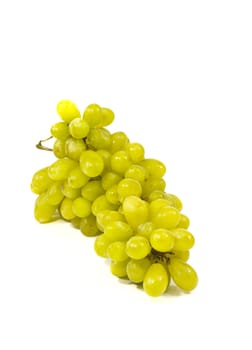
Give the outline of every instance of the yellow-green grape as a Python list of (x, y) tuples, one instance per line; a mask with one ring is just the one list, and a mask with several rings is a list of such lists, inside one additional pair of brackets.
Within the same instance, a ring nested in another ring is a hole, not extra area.
[(143, 223), (139, 225), (138, 224), (137, 231), (136, 229), (137, 234), (145, 237), (148, 239), (149, 239), (152, 232), (155, 228), (152, 222), (148, 221)]
[(155, 159), (148, 158), (141, 161), (140, 164), (142, 166), (148, 170), (150, 176), (157, 177), (162, 177), (165, 175), (166, 169), (165, 165), (160, 161)]
[(71, 220), (71, 224), (72, 224), (74, 228), (79, 229), (80, 229), (80, 225), (81, 219), (80, 217), (76, 217)]
[(71, 170), (67, 179), (68, 184), (73, 188), (80, 188), (87, 184), (89, 180), (89, 177), (82, 172), (79, 166), (77, 166), (77, 167)]
[(171, 232), (175, 239), (174, 249), (176, 250), (183, 251), (191, 249), (194, 245), (195, 241), (194, 237), (190, 232), (185, 229), (181, 228), (177, 228), (171, 231)]
[(64, 159), (59, 159), (49, 166), (48, 171), (48, 175), (52, 180), (57, 181), (61, 181), (67, 179), (68, 175), (69, 175), (70, 171), (78, 165), (74, 160), (67, 158), (62, 158)]
[(81, 118), (76, 118), (72, 120), (69, 125), (69, 131), (72, 137), (77, 138), (75, 139), (80, 139), (84, 138), (88, 135), (89, 131), (89, 125), (86, 121)]
[(61, 201), (60, 209), (60, 213), (62, 217), (66, 220), (70, 221), (71, 220), (76, 216), (73, 211), (72, 208), (73, 200), (69, 198), (64, 198), (62, 202)]
[(159, 263), (153, 263), (148, 269), (144, 277), (143, 284), (144, 291), (149, 295), (155, 297), (162, 295), (167, 289), (170, 281), (170, 279), (169, 275), (167, 271), (163, 265)]
[(80, 113), (80, 112), (77, 107), (72, 101), (68, 100), (61, 100), (57, 105), (57, 112), (61, 119), (67, 123), (71, 122), (72, 120), (81, 116)]
[(150, 218), (152, 218), (158, 213), (161, 208), (166, 206), (170, 206), (169, 202), (165, 199), (161, 198), (154, 200), (150, 203), (149, 208), (150, 214)]
[(46, 191), (53, 182), (51, 178), (48, 175), (48, 167), (46, 167), (39, 170), (33, 175), (32, 180), (30, 185), (31, 189), (32, 192), (36, 194), (40, 194)]
[(107, 129), (103, 128), (91, 128), (86, 141), (87, 145), (91, 148), (93, 148), (97, 150), (102, 149), (106, 149), (110, 148), (111, 142), (111, 135), (109, 131)]
[(98, 197), (103, 194), (104, 194), (104, 190), (103, 188), (100, 180), (91, 180), (93, 181), (89, 181), (87, 184), (82, 187), (81, 192), (82, 197), (92, 202)]
[(117, 262), (124, 261), (128, 259), (128, 257), (126, 253), (126, 242), (120, 241), (116, 241), (109, 244), (107, 250), (107, 256), (112, 260)]
[(187, 229), (190, 225), (190, 221), (188, 217), (186, 215), (182, 214), (181, 213), (180, 220), (177, 227), (180, 228), (182, 228)]
[(156, 229), (151, 233), (150, 237), (150, 241), (152, 248), (159, 252), (168, 252), (172, 250), (174, 246), (175, 242), (175, 239), (171, 232), (165, 229), (161, 228), (157, 229)]
[(105, 195), (102, 195), (98, 197), (93, 201), (91, 209), (93, 214), (96, 216), (100, 211), (107, 210), (113, 210), (117, 209), (117, 205), (115, 205), (111, 203), (107, 200)]
[(96, 219), (94, 215), (92, 214), (91, 214), (87, 217), (85, 217), (81, 219), (80, 225), (80, 229), (82, 233), (86, 236), (90, 237), (94, 237), (100, 234), (101, 233), (98, 228), (96, 224)]
[(126, 266), (127, 268), (128, 259), (120, 262), (112, 261), (111, 262), (110, 267), (111, 273), (115, 276), (120, 278), (124, 278), (127, 277)]
[(100, 127), (104, 126), (108, 126), (108, 125), (112, 124), (112, 121), (113, 123), (115, 117), (114, 113), (111, 109), (107, 108), (105, 108), (103, 107), (101, 111), (102, 113), (102, 119), (99, 125)]
[(87, 151), (82, 152), (80, 158), (80, 167), (83, 173), (88, 176), (91, 177), (96, 177), (101, 174), (104, 168), (104, 163), (102, 157), (96, 152), (91, 150), (87, 150)]
[(133, 235), (133, 231), (131, 226), (125, 222), (119, 221), (114, 221), (109, 224), (105, 226), (104, 234), (105, 234), (109, 241), (110, 240), (111, 242), (118, 241), (126, 241)]
[(89, 216), (91, 213), (91, 203), (87, 200), (82, 197), (79, 197), (73, 200), (73, 204), (72, 209), (74, 214), (79, 217), (82, 218)]
[(65, 146), (65, 140), (60, 139), (56, 139), (53, 145), (53, 151), (54, 155), (58, 158), (62, 158), (66, 157)]
[(173, 280), (176, 285), (183, 290), (188, 292), (192, 290), (197, 286), (198, 282), (198, 277), (196, 272), (193, 268), (193, 267), (188, 264), (180, 259), (172, 258), (169, 263), (168, 265), (168, 269)]
[(64, 197), (64, 195), (62, 192), (62, 183), (60, 182), (54, 182), (48, 189), (46, 194), (47, 198), (47, 200), (48, 204), (57, 206), (57, 204), (58, 206), (63, 199)]
[(124, 198), (133, 195), (131, 196), (136, 196), (140, 197), (142, 192), (142, 188), (140, 182), (134, 179), (129, 178), (125, 178), (118, 183), (117, 187), (118, 195), (121, 202)]
[(116, 132), (111, 135), (111, 145), (110, 149), (111, 153), (114, 153), (118, 151), (123, 150), (125, 149), (127, 144), (128, 144), (129, 140), (127, 136), (124, 132)]
[(67, 181), (65, 181), (62, 186), (62, 192), (64, 196), (70, 199), (74, 199), (80, 196), (81, 194), (81, 189), (79, 188), (74, 188), (69, 185)]
[(52, 126), (50, 131), (52, 136), (56, 138), (57, 139), (63, 140), (63, 141), (67, 139), (69, 136), (70, 135), (69, 130), (68, 124), (65, 122), (59, 122), (57, 123), (56, 123)]
[(129, 280), (135, 283), (139, 283), (143, 282), (144, 278), (145, 275), (151, 264), (150, 260), (147, 258), (143, 258), (145, 259), (136, 260), (132, 259), (128, 262), (126, 270)]
[(174, 206), (180, 211), (182, 210), (183, 206), (182, 202), (178, 197), (173, 194), (171, 194), (165, 193), (165, 199), (173, 201), (174, 205), (172, 206)]
[(126, 147), (126, 150), (128, 154), (130, 159), (133, 163), (137, 163), (143, 160), (144, 159), (144, 155), (145, 151), (143, 146), (141, 144), (137, 143), (128, 143)]
[(150, 176), (152, 177), (148, 177), (148, 179), (144, 182), (142, 186), (143, 192), (143, 198), (146, 199), (147, 199), (152, 192), (156, 190), (163, 191), (165, 190), (166, 184), (165, 180), (162, 178), (156, 177)]
[(97, 237), (96, 238), (94, 244), (94, 249), (97, 255), (101, 257), (107, 257), (107, 249), (109, 245), (110, 244), (111, 244), (110, 240), (105, 236), (107, 235), (102, 234)]
[(129, 257), (136, 260), (142, 259), (146, 257), (150, 252), (151, 251), (151, 247), (148, 239), (142, 236), (135, 235), (129, 239), (126, 245), (126, 252), (128, 256)]
[(41, 223), (47, 223), (53, 221), (58, 218), (56, 208), (57, 210), (57, 207), (49, 204), (47, 200), (47, 194), (45, 193), (43, 193), (39, 195), (35, 202), (34, 213), (35, 219)]
[(154, 190), (154, 191), (150, 193), (148, 197), (148, 201), (151, 202), (158, 199), (164, 199), (165, 195), (166, 194), (162, 191), (158, 190)]
[(65, 142), (65, 152), (67, 156), (71, 159), (78, 161), (79, 161), (81, 155), (83, 151), (85, 151), (87, 147), (86, 146), (85, 142), (81, 139), (75, 139), (71, 137), (69, 137)]
[(90, 127), (96, 127), (100, 125), (102, 121), (102, 111), (101, 107), (97, 104), (89, 104), (91, 105), (87, 106), (85, 110), (83, 115), (83, 119), (88, 123)]
[(105, 194), (106, 198), (108, 201), (109, 202), (113, 204), (119, 204), (119, 198), (117, 189), (118, 185), (114, 184), (116, 185), (111, 186), (106, 192)]
[(112, 210), (102, 210), (104, 211), (100, 211), (96, 216), (97, 224), (104, 230), (106, 226), (112, 222), (117, 221), (125, 221), (125, 219), (123, 215), (120, 212)]
[(142, 184), (145, 182), (148, 177), (148, 171), (143, 167), (137, 164), (131, 164), (127, 170), (126, 171), (124, 175), (125, 178), (131, 178), (137, 180)]
[(153, 215), (152, 221), (156, 227), (157, 228), (163, 228), (168, 229), (175, 228), (179, 222), (180, 218), (180, 214), (177, 208), (166, 206), (161, 208), (160, 208), (159, 212), (154, 216)]
[(134, 196), (129, 196), (128, 198), (127, 196), (123, 202), (122, 209), (128, 223), (135, 229), (141, 224), (147, 221), (148, 221), (149, 215), (148, 203), (138, 197)]
[(111, 163), (110, 161), (111, 157), (111, 153), (108, 151), (103, 149), (99, 149), (98, 151), (97, 149), (97, 153), (102, 157), (104, 164), (104, 168), (103, 173), (107, 171), (110, 171), (111, 169)]
[(185, 262), (189, 259), (190, 255), (190, 251), (189, 250), (185, 251), (187, 250), (184, 251), (172, 250), (173, 255), (174, 253), (173, 257), (177, 258)]
[(101, 181), (102, 181), (102, 186), (104, 189), (105, 190), (109, 189), (111, 186), (119, 183), (119, 180), (120, 182), (122, 178), (119, 174), (110, 171), (104, 174)]
[(124, 174), (129, 167), (131, 163), (126, 151), (116, 151), (111, 157), (111, 169), (116, 172), (122, 175)]

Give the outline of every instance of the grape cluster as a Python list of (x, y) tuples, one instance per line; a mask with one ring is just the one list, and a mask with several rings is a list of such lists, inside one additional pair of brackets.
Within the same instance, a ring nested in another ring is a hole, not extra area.
[(112, 274), (120, 278), (127, 278), (133, 283), (142, 284), (145, 292), (151, 296), (158, 296), (166, 292), (171, 280), (184, 291), (190, 291), (196, 287), (198, 279), (196, 272), (187, 262), (189, 258), (189, 250), (194, 246), (194, 236), (188, 231), (189, 221), (187, 216), (181, 213), (182, 203), (177, 196), (165, 192), (166, 184), (164, 178), (166, 167), (161, 161), (145, 157), (144, 147), (140, 143), (130, 141), (124, 132), (110, 133), (106, 127), (114, 121), (114, 112), (95, 104), (89, 105), (82, 115), (74, 103), (68, 100), (62, 100), (56, 107), (61, 120), (51, 127), (51, 137), (55, 138), (53, 150), (57, 160), (49, 166), (36, 172), (32, 178), (31, 189), (38, 196), (35, 202), (34, 215), (39, 222), (46, 223), (60, 218), (69, 221), (85, 235), (91, 237), (95, 236), (94, 249), (98, 256), (109, 259)]

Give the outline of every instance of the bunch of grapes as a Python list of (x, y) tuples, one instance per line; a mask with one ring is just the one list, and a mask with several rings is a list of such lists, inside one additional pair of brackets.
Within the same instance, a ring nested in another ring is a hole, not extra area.
[[(94, 249), (98, 256), (109, 259), (112, 274), (120, 278), (126, 278), (137, 284), (142, 284), (144, 291), (151, 296), (159, 296), (166, 292), (172, 279), (175, 284), (184, 291), (190, 291), (196, 287), (198, 280), (196, 272), (187, 262), (189, 258), (189, 250), (194, 246), (194, 236), (188, 231), (189, 221), (187, 216), (181, 213), (182, 203), (177, 196), (165, 192), (166, 184), (164, 178), (166, 167), (161, 161), (145, 157), (144, 147), (140, 143), (130, 141), (124, 132), (110, 133), (106, 127), (114, 121), (114, 112), (95, 104), (89, 105), (82, 115), (74, 103), (68, 100), (63, 100), (57, 104), (57, 112), (62, 120), (51, 127), (51, 138), (55, 139), (52, 150), (57, 159), (51, 165), (36, 172), (32, 178), (31, 189), (38, 196), (35, 202), (34, 216), (41, 223), (51, 222), (59, 218), (70, 222), (86, 236), (95, 237)], [(40, 142), (40, 148), (44, 148)]]

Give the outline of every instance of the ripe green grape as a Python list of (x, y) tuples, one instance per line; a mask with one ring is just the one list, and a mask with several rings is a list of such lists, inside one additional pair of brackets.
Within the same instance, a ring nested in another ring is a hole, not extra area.
[(103, 128), (91, 128), (89, 134), (88, 134), (86, 142), (89, 147), (99, 150), (100, 149), (106, 149), (110, 148), (111, 142), (111, 137), (110, 133), (107, 129)]
[(194, 245), (195, 241), (194, 237), (190, 232), (185, 229), (181, 228), (176, 228), (171, 231), (172, 234), (175, 238), (174, 250), (185, 251), (191, 249)]
[(83, 186), (81, 190), (81, 194), (83, 197), (84, 198), (92, 202), (98, 197), (103, 194), (105, 192), (103, 188), (100, 180), (91, 180), (93, 181), (89, 181), (87, 184)]
[[(158, 199), (164, 199), (165, 197), (165, 193), (163, 191), (157, 190), (155, 190), (151, 192), (148, 197), (148, 201), (151, 202)], [(174, 206), (170, 204), (168, 204), (171, 206)]]
[(110, 165), (111, 154), (108, 150), (102, 149), (98, 149), (97, 152), (97, 154), (99, 154), (103, 160), (104, 164), (104, 168), (103, 173), (107, 171), (111, 171), (111, 163)]
[(143, 160), (144, 158), (144, 152), (145, 154), (144, 148), (141, 144), (137, 143), (128, 143), (126, 147), (126, 150), (128, 154), (130, 159), (133, 163), (137, 163)]
[(113, 221), (105, 226), (104, 232), (106, 236), (111, 242), (118, 241), (126, 241), (133, 235), (133, 231), (131, 226), (125, 222), (121, 221)]
[(128, 255), (126, 253), (126, 242), (120, 241), (116, 241), (109, 244), (107, 250), (107, 256), (112, 260), (118, 262), (124, 261), (128, 259)]
[(190, 251), (189, 250), (181, 251), (176, 250), (172, 250), (173, 255), (174, 253), (173, 257), (177, 258), (185, 262), (189, 259), (190, 255)]
[(124, 132), (116, 132), (111, 135), (111, 145), (110, 149), (111, 153), (114, 153), (118, 151), (123, 150), (125, 149), (129, 141), (129, 140), (127, 136)]
[(102, 122), (102, 111), (101, 107), (97, 104), (90, 104), (85, 110), (83, 115), (83, 119), (88, 123), (91, 128), (99, 126)]
[(111, 157), (111, 169), (115, 172), (119, 174), (123, 175), (129, 167), (131, 163), (126, 151), (116, 151)]
[(148, 239), (142, 236), (135, 235), (128, 240), (126, 247), (126, 252), (129, 257), (136, 260), (142, 259), (146, 257), (150, 252), (151, 251), (151, 247)]
[(65, 146), (65, 140), (60, 139), (56, 139), (53, 145), (53, 151), (54, 155), (58, 158), (62, 158), (66, 157)]
[(150, 236), (150, 241), (151, 245), (156, 251), (161, 252), (168, 252), (172, 250), (175, 244), (175, 239), (171, 232), (165, 229), (161, 228), (153, 230)]
[(77, 166), (78, 164), (74, 161), (68, 158), (62, 158), (64, 159), (59, 159), (49, 166), (48, 171), (48, 175), (52, 180), (57, 181), (61, 181), (67, 179), (68, 176), (71, 170)]
[(86, 137), (89, 133), (89, 125), (86, 121), (81, 118), (76, 118), (72, 120), (69, 125), (69, 131), (72, 137), (73, 137), (76, 139), (81, 139)]
[(63, 140), (63, 141), (67, 139), (69, 136), (70, 135), (69, 130), (68, 124), (65, 122), (57, 122), (52, 126), (50, 131), (52, 136), (56, 138), (57, 139)]
[(34, 210), (34, 215), (37, 221), (38, 221), (41, 223), (47, 223), (53, 221), (57, 218), (57, 210), (56, 212), (57, 207), (49, 204), (47, 200), (47, 194), (45, 193), (43, 193), (39, 195), (36, 200)]
[(190, 222), (189, 218), (185, 215), (184, 214), (180, 214), (180, 220), (177, 227), (179, 228), (183, 228), (186, 229), (190, 226)]
[(147, 271), (151, 264), (151, 262), (148, 258), (144, 258), (144, 259), (137, 260), (131, 259), (128, 263), (126, 269), (127, 275), (130, 281), (134, 282), (135, 283), (139, 283), (143, 282), (144, 278), (145, 275)]
[(163, 265), (159, 263), (153, 263), (148, 269), (144, 277), (143, 284), (144, 291), (149, 295), (154, 297), (162, 295), (166, 290), (169, 284), (170, 280), (169, 274)]
[(82, 233), (86, 236), (90, 237), (94, 237), (100, 234), (101, 233), (98, 228), (96, 224), (96, 220), (95, 216), (91, 213), (88, 217), (85, 217), (81, 219), (80, 224), (80, 229)]
[(111, 186), (119, 183), (120, 180), (121, 182), (122, 177), (118, 174), (114, 172), (109, 171), (104, 174), (101, 181), (102, 181), (102, 186), (104, 189), (105, 190), (109, 189)]
[(83, 173), (88, 176), (91, 177), (96, 177), (101, 174), (104, 168), (104, 163), (102, 157), (96, 152), (91, 150), (87, 150), (87, 151), (82, 152), (80, 158), (80, 167)]
[(100, 127), (102, 126), (106, 126), (112, 124), (112, 121), (113, 123), (115, 117), (114, 113), (111, 109), (107, 108), (102, 108), (101, 113), (102, 111), (102, 119), (99, 125)]
[(181, 260), (175, 258), (171, 258), (169, 263), (168, 265), (168, 269), (175, 284), (180, 288), (185, 291), (190, 291), (194, 289), (197, 286), (198, 282), (198, 277), (196, 272), (193, 268), (192, 266)]
[(71, 122), (74, 119), (80, 117), (80, 112), (77, 107), (72, 101), (68, 100), (61, 100), (57, 105), (57, 112), (61, 118), (61, 119), (67, 123)]
[(89, 177), (82, 172), (79, 166), (77, 166), (77, 167), (71, 170), (68, 176), (67, 181), (70, 187), (71, 186), (73, 188), (80, 188), (87, 184), (89, 180)]
[(137, 164), (131, 164), (127, 170), (126, 171), (124, 175), (125, 178), (131, 178), (137, 180), (142, 184), (145, 182), (148, 177), (148, 171), (143, 167)]
[(97, 237), (96, 238), (94, 244), (94, 249), (97, 255), (101, 257), (107, 257), (107, 249), (109, 245), (110, 244), (111, 244), (110, 240), (107, 238), (105, 234), (102, 234)]
[(117, 205), (115, 205), (109, 202), (108, 201), (105, 195), (100, 195), (102, 196), (97, 197), (92, 204), (92, 213), (96, 216), (100, 211), (107, 210), (113, 210), (117, 209)]
[(66, 220), (70, 221), (71, 220), (76, 216), (73, 211), (72, 208), (73, 200), (69, 198), (64, 198), (62, 202), (61, 201), (60, 209), (60, 213), (62, 217)]
[(62, 192), (64, 196), (70, 199), (74, 199), (80, 196), (81, 192), (81, 189), (79, 188), (73, 188), (73, 187), (69, 185), (68, 181), (65, 181), (62, 186)]
[(55, 182), (51, 184), (51, 185), (48, 189), (46, 193), (47, 199), (48, 204), (51, 205), (55, 205), (55, 206), (59, 205), (62, 200), (63, 200), (64, 196), (64, 195), (62, 192), (62, 183), (60, 182)]
[(71, 224), (72, 224), (74, 228), (79, 229), (80, 229), (80, 225), (81, 219), (80, 217), (76, 217), (71, 220)]
[(132, 196), (136, 196), (140, 197), (142, 192), (142, 188), (140, 183), (137, 180), (129, 178), (124, 178), (118, 183), (117, 188), (119, 199), (122, 201), (125, 197)]
[(146, 199), (147, 199), (152, 192), (156, 190), (163, 191), (165, 190), (166, 184), (164, 179), (162, 178), (156, 177), (150, 176), (152, 177), (148, 177), (148, 179), (144, 182), (142, 187), (143, 191), (143, 198)]
[(65, 152), (67, 156), (71, 159), (78, 161), (79, 161), (80, 157), (81, 153), (86, 150), (86, 145), (82, 139), (75, 139), (71, 137), (69, 137), (65, 142)]
[(36, 194), (41, 194), (46, 191), (53, 182), (51, 178), (48, 175), (48, 167), (46, 167), (39, 170), (33, 175), (30, 187), (31, 187), (31, 191)]
[(118, 191), (117, 192), (118, 185), (114, 184), (116, 185), (111, 186), (106, 192), (105, 194), (106, 198), (108, 201), (108, 202), (116, 205), (119, 204), (119, 200)]
[(160, 161), (155, 159), (148, 158), (141, 161), (140, 164), (142, 166), (148, 170), (150, 176), (157, 177), (162, 177), (165, 175), (166, 169), (165, 165)]
[(127, 196), (123, 202), (122, 209), (128, 223), (136, 230), (137, 226), (148, 221), (149, 213), (148, 207), (148, 203), (138, 197), (134, 196), (129, 196), (128, 198)]
[(127, 277), (127, 273), (126, 271), (128, 260), (129, 259), (119, 262), (115, 261), (111, 261), (110, 267), (111, 273), (117, 277), (122, 278)]
[(182, 202), (178, 197), (173, 194), (171, 194), (165, 193), (165, 198), (168, 200), (172, 200), (174, 202), (174, 206), (180, 211), (182, 210), (183, 206)]
[(96, 219), (99, 226), (104, 230), (106, 226), (115, 221), (125, 221), (125, 219), (123, 215), (117, 211), (113, 210), (102, 210), (104, 211), (100, 211), (96, 216)]
[(137, 226), (137, 234), (145, 237), (149, 239), (152, 232), (155, 228), (152, 222), (148, 221), (146, 222), (145, 222)]
[(82, 197), (79, 197), (73, 200), (73, 204), (72, 209), (74, 214), (79, 217), (81, 218), (88, 217), (91, 213), (91, 203), (87, 200)]
[(149, 206), (150, 216), (150, 218), (152, 218), (157, 215), (161, 208), (163, 207), (170, 206), (169, 202), (166, 199), (160, 198), (152, 201), (151, 202)]
[(154, 216), (153, 216), (152, 220), (156, 228), (163, 228), (168, 229), (175, 228), (179, 222), (180, 218), (180, 214), (178, 210), (175, 208), (168, 206), (163, 206), (165, 207), (161, 207), (158, 213)]

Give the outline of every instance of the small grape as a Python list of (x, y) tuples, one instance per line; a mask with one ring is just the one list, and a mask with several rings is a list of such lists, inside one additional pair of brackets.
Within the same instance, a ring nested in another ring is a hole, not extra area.
[(69, 221), (75, 218), (76, 215), (74, 213), (72, 209), (73, 200), (69, 198), (64, 198), (62, 202), (61, 201), (60, 209), (60, 213), (61, 215), (64, 219)]
[(126, 151), (116, 151), (111, 157), (111, 169), (115, 172), (119, 174), (123, 175), (129, 167), (131, 163)]
[(99, 126), (102, 122), (102, 111), (101, 107), (97, 104), (89, 104), (91, 105), (87, 106), (85, 110), (83, 115), (83, 119), (88, 123), (91, 128)]
[(131, 178), (137, 180), (142, 184), (147, 180), (148, 176), (148, 171), (143, 167), (137, 164), (131, 164), (127, 170), (126, 171), (124, 175), (125, 178)]
[(68, 124), (65, 122), (59, 122), (57, 123), (56, 123), (52, 126), (50, 132), (51, 130), (51, 135), (57, 139), (63, 140), (63, 141), (67, 139), (69, 136), (70, 135), (69, 130)]
[(136, 260), (142, 259), (146, 257), (150, 252), (151, 251), (151, 247), (148, 239), (142, 236), (135, 235), (128, 240), (126, 247), (126, 252), (128, 256), (129, 257)]
[(166, 186), (165, 180), (162, 178), (156, 177), (150, 176), (152, 177), (148, 177), (148, 179), (144, 182), (142, 187), (143, 191), (143, 198), (146, 199), (147, 199), (152, 192), (157, 190), (162, 191), (164, 191)]
[(82, 153), (82, 152), (86, 150), (86, 146), (85, 142), (81, 139), (75, 139), (71, 137), (69, 137), (65, 142), (65, 152), (68, 157), (79, 162), (80, 156)]
[(102, 186), (104, 189), (105, 190), (109, 189), (112, 185), (118, 184), (122, 179), (122, 177), (118, 174), (114, 172), (106, 172), (103, 176), (101, 182), (102, 180)]
[(87, 200), (82, 197), (79, 197), (73, 200), (72, 210), (75, 215), (81, 218), (88, 217), (91, 213), (91, 203)]
[(70, 187), (71, 186), (73, 188), (80, 188), (87, 184), (89, 180), (89, 177), (82, 172), (79, 166), (77, 166), (77, 167), (71, 170), (68, 176), (67, 181)]
[(39, 195), (35, 203), (34, 211), (34, 215), (37, 221), (38, 221), (41, 223), (47, 223), (53, 221), (57, 218), (58, 218), (56, 208), (57, 210), (57, 207), (49, 204), (47, 200), (47, 194), (45, 193), (43, 193)]
[(190, 291), (194, 289), (197, 286), (198, 282), (198, 277), (196, 271), (190, 265), (183, 261), (175, 258), (171, 258), (173, 259), (170, 259), (170, 263), (168, 265), (168, 269), (170, 273), (173, 280), (178, 287), (185, 291)]
[(111, 143), (111, 137), (110, 133), (107, 129), (103, 128), (91, 128), (89, 134), (88, 134), (86, 142), (88, 146), (97, 150), (102, 149), (107, 149), (110, 147)]
[(138, 197), (134, 196), (127, 196), (123, 202), (122, 209), (128, 223), (136, 230), (137, 226), (148, 221), (149, 213), (148, 207), (148, 203)]
[(48, 167), (46, 167), (39, 170), (33, 175), (30, 187), (31, 187), (31, 191), (36, 194), (41, 194), (46, 191), (53, 182), (51, 178), (48, 175)]
[(118, 189), (118, 185), (114, 184), (116, 185), (113, 185), (107, 190), (105, 194), (106, 198), (108, 201), (108, 202), (116, 205), (119, 204), (119, 199), (118, 192), (117, 187)]
[(163, 228), (168, 229), (175, 228), (179, 222), (180, 218), (180, 214), (178, 210), (175, 208), (168, 206), (163, 206), (165, 207), (161, 207), (158, 213), (154, 216), (153, 216), (152, 220), (156, 228)]
[(106, 226), (115, 221), (125, 221), (124, 216), (120, 213), (118, 211), (110, 210), (102, 210), (104, 211), (100, 211), (96, 216), (97, 223), (98, 223), (100, 227), (104, 230)]
[(63, 200), (64, 196), (64, 195), (62, 192), (62, 183), (60, 182), (54, 182), (48, 189), (46, 195), (47, 197), (47, 201), (49, 205), (55, 205), (55, 206), (59, 205), (62, 200)]
[(61, 119), (67, 123), (71, 122), (74, 119), (80, 117), (80, 112), (76, 106), (72, 101), (68, 100), (61, 100), (57, 105), (57, 112), (61, 118)]
[(111, 261), (110, 267), (111, 273), (117, 277), (122, 278), (127, 277), (127, 273), (126, 271), (128, 260), (129, 259), (119, 262), (115, 261)]
[(150, 236), (150, 241), (151, 245), (156, 251), (161, 252), (167, 252), (171, 251), (175, 244), (175, 239), (171, 232), (165, 229), (161, 228), (153, 230)]
[(60, 159), (61, 158), (62, 158), (66, 157), (65, 146), (65, 140), (60, 139), (56, 139), (53, 145), (53, 152), (56, 157)]
[(82, 197), (92, 202), (98, 197), (101, 195), (103, 195), (105, 191), (104, 190), (103, 188), (100, 180), (94, 180), (90, 181), (85, 185), (82, 187), (81, 192)]
[(111, 109), (107, 108), (102, 108), (101, 113), (102, 111), (102, 119), (100, 124), (98, 125), (101, 126), (106, 126), (112, 124), (112, 121), (113, 123), (115, 117), (114, 113)]
[(72, 120), (69, 125), (69, 131), (72, 137), (73, 137), (76, 139), (80, 139), (84, 138), (88, 135), (89, 131), (89, 125), (86, 121), (81, 118), (76, 118)]
[(180, 220), (177, 227), (179, 228), (183, 228), (186, 229), (190, 226), (190, 222), (189, 218), (185, 215), (184, 214), (180, 214)]
[(108, 201), (105, 195), (100, 195), (102, 196), (97, 197), (92, 204), (91, 210), (92, 208), (92, 213), (96, 216), (100, 211), (107, 210), (113, 210), (117, 209), (117, 206), (109, 202)]
[(144, 158), (144, 148), (141, 144), (137, 143), (128, 143), (126, 147), (126, 150), (128, 154), (130, 159), (133, 163), (137, 163), (143, 160)]
[(109, 244), (107, 250), (107, 256), (112, 260), (118, 262), (124, 261), (128, 259), (128, 255), (126, 253), (126, 243), (122, 241), (116, 241)]
[(145, 222), (137, 226), (137, 234), (145, 237), (148, 239), (149, 239), (152, 232), (155, 228), (152, 222), (148, 221), (146, 222)]
[(111, 135), (111, 145), (110, 150), (112, 154), (116, 152), (121, 150), (125, 150), (126, 147), (129, 141), (128, 137), (127, 136), (124, 132), (116, 132)]
[(190, 232), (185, 229), (181, 228), (178, 228), (171, 230), (171, 233), (175, 238), (174, 248), (175, 250), (184, 251), (191, 249), (194, 245), (195, 241), (194, 237)]
[(111, 242), (118, 241), (126, 241), (133, 235), (133, 231), (131, 226), (125, 222), (121, 221), (114, 221), (105, 226), (105, 228), (104, 232), (106, 236)]
[(91, 150), (87, 150), (87, 151), (82, 152), (80, 158), (80, 167), (83, 173), (88, 176), (91, 177), (95, 177), (101, 174), (104, 168), (104, 163), (102, 157), (96, 152)]
[(129, 196), (136, 196), (140, 197), (142, 192), (142, 188), (140, 183), (137, 180), (129, 178), (124, 178), (118, 183), (117, 187), (118, 195), (120, 200), (123, 201), (123, 199)]
[(71, 170), (77, 166), (77, 163), (74, 161), (68, 158), (62, 158), (64, 159), (59, 159), (49, 166), (48, 171), (48, 175), (52, 180), (57, 181), (61, 181), (67, 179), (68, 176)]
[(86, 236), (90, 237), (94, 237), (100, 234), (101, 233), (98, 228), (96, 224), (96, 219), (94, 215), (92, 214), (91, 214), (87, 217), (85, 217), (81, 219), (80, 224), (80, 231)]
[(110, 243), (111, 243), (109, 239), (103, 234), (102, 234), (95, 238), (94, 248), (97, 255), (101, 257), (107, 257), (107, 249)]
[(169, 275), (167, 271), (163, 265), (159, 263), (153, 263), (148, 269), (144, 277), (143, 284), (144, 291), (149, 295), (154, 297), (162, 295), (166, 290), (169, 284), (170, 280)]
[(144, 278), (145, 275), (147, 271), (151, 264), (150, 260), (148, 258), (144, 258), (144, 259), (137, 260), (131, 259), (128, 263), (126, 269), (127, 275), (130, 281), (134, 282), (135, 283), (139, 283), (143, 282)]
[(142, 166), (148, 170), (150, 176), (157, 177), (162, 177), (165, 175), (166, 169), (165, 165), (160, 161), (155, 159), (148, 158), (141, 161), (140, 164)]
[(80, 188), (73, 188), (73, 187), (69, 185), (68, 181), (65, 181), (62, 186), (62, 192), (64, 196), (70, 199), (74, 199), (80, 196), (81, 192)]

